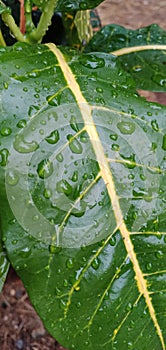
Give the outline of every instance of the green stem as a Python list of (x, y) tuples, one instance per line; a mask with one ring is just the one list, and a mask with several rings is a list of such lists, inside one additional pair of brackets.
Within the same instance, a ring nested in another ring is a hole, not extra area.
[(2, 34), (1, 29), (0, 32), (0, 45), (2, 46), (6, 46), (6, 43)]
[(28, 33), (32, 32), (35, 28), (34, 24), (32, 20), (32, 5), (31, 0), (27, 0), (25, 4), (25, 10), (26, 26), (26, 33)]
[(2, 19), (4, 22), (10, 29), (12, 33), (16, 39), (17, 40), (21, 42), (26, 42), (26, 40), (22, 33), (21, 32), (19, 28), (16, 24), (13, 17), (8, 13), (2, 13)]
[(36, 29), (29, 35), (29, 39), (30, 41), (35, 43), (37, 42), (41, 42), (42, 39), (46, 32), (48, 28), (51, 23), (51, 21), (54, 11), (55, 8), (58, 0), (50, 0), (45, 6), (45, 7), (42, 14), (38, 25)]

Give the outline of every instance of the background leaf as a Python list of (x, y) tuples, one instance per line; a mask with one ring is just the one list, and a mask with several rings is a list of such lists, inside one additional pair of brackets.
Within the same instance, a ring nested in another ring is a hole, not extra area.
[[(96, 33), (89, 43), (86, 47), (85, 51), (88, 52), (94, 51), (111, 52), (124, 48), (138, 46), (153, 45), (151, 44), (157, 45), (158, 44), (162, 45), (166, 44), (166, 31), (161, 28), (155, 24), (136, 30), (127, 29), (121, 26), (112, 24), (106, 26)], [(125, 70), (130, 73), (136, 82), (138, 90), (139, 89), (154, 91), (166, 91), (166, 66), (165, 51), (159, 50), (147, 50), (143, 51), (135, 52), (129, 54), (125, 54), (119, 57), (120, 62)]]
[[(120, 67), (116, 57), (102, 53), (80, 55), (74, 51), (63, 49), (61, 53), (54, 45), (48, 46), (39, 45), (32, 47), (21, 45), (1, 50), (2, 74), (2, 121), (0, 131), (3, 146), (10, 151), (6, 172), (6, 186), (8, 202), (4, 195), (5, 207), (1, 205), (1, 218), (4, 241), (11, 261), (26, 286), (32, 302), (50, 333), (67, 348), (80, 350), (105, 349), (164, 349), (166, 336), (165, 325), (165, 302), (166, 226), (165, 183), (166, 179), (165, 162), (166, 139), (165, 118), (166, 108), (153, 103), (148, 103), (136, 94), (133, 80)], [(18, 221), (14, 220), (8, 201), (14, 211)], [(93, 120), (88, 112), (92, 112)]]
[[(84, 10), (93, 8), (99, 5), (103, 0), (76, 0), (55, 0), (55, 10), (58, 11), (63, 11), (61, 12), (67, 11), (67, 12), (75, 10)], [(47, 2), (46, 1), (36, 0), (35, 3), (38, 7), (42, 9), (46, 7), (47, 6)]]

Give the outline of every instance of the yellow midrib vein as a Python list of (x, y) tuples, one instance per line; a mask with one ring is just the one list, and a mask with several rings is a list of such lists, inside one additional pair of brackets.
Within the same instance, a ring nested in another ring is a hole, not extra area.
[(98, 133), (92, 117), (93, 107), (88, 104), (82, 93), (73, 73), (72, 72), (60, 50), (53, 44), (46, 44), (47, 47), (52, 51), (55, 56), (57, 60), (68, 85), (73, 94), (74, 95), (85, 125), (86, 130), (89, 135), (96, 157), (100, 167), (100, 173), (105, 183), (112, 205), (117, 224), (120, 231), (129, 257), (133, 265), (135, 273), (135, 277), (140, 294), (144, 296), (151, 317), (162, 345), (162, 349), (165, 350), (165, 346), (163, 336), (155, 314), (155, 312), (150, 296), (148, 292), (147, 285), (138, 262), (130, 236), (130, 232), (128, 231), (123, 219), (123, 215), (120, 207), (118, 195), (117, 195), (111, 171), (109, 166), (109, 162), (105, 155), (103, 147), (100, 141)]

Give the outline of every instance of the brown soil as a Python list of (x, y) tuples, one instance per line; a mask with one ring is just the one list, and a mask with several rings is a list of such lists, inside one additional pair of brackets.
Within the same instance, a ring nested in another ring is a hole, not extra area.
[(58, 344), (58, 342), (49, 335), (44, 328), (43, 324), (31, 305), (24, 287), (22, 283), (14, 271), (10, 269), (3, 291), (0, 296), (0, 349), (3, 350), (66, 350)]
[[(2, 293), (0, 297), (0, 350), (66, 350), (56, 342), (45, 330), (39, 318), (30, 303), (27, 295), (22, 283), (12, 269), (10, 272), (7, 279)], [(110, 23), (116, 23), (133, 29), (153, 23), (157, 23), (161, 26), (166, 29), (165, 15), (166, 5), (166, 1), (162, 0), (158, 1), (154, 0), (141, 0), (137, 1), (129, 0), (106, 0), (98, 9), (103, 25)], [(152, 93), (150, 96), (147, 92), (142, 92), (148, 99), (153, 100), (166, 104), (166, 100), (165, 95)]]
[(98, 10), (102, 20), (102, 26), (110, 23), (114, 23), (130, 28), (135, 29), (155, 23), (166, 29), (165, 13), (166, 13), (166, 0), (155, 1), (157, 0), (141, 0), (137, 1), (129, 0), (105, 0), (98, 8)]

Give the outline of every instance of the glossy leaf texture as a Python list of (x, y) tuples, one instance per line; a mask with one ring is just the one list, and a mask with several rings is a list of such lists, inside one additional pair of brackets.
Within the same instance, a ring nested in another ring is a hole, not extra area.
[[(166, 269), (166, 125), (166, 107), (147, 102), (135, 93), (135, 83), (128, 74), (121, 69), (116, 57), (105, 53), (78, 54), (74, 50), (58, 49), (52, 44), (45, 46), (30, 47), (25, 45), (18, 45), (12, 48), (1, 49), (2, 75), (2, 114), (0, 131), (1, 139), (1, 153), (5, 154), (6, 168), (6, 190), (8, 199), (1, 192), (1, 225), (5, 244), (10, 261), (25, 284), (33, 304), (49, 332), (67, 349), (85, 350), (153, 349), (164, 350), (166, 341), (165, 315), (166, 299)], [(3, 168), (1, 161), (1, 178)]]
[[(98, 52), (113, 52), (119, 49), (140, 46), (142, 46), (142, 51), (137, 51), (126, 54), (127, 50), (119, 58), (122, 65), (125, 70), (130, 73), (136, 82), (137, 88), (145, 90), (166, 92), (166, 62), (165, 58), (166, 46), (164, 51), (162, 46), (166, 45), (166, 31), (161, 28), (156, 24), (136, 30), (127, 29), (121, 26), (112, 24), (106, 26), (96, 33), (87, 46), (85, 50), (87, 52), (95, 51)], [(146, 45), (148, 49), (148, 45), (161, 45), (161, 49), (144, 50)]]
[[(82, 10), (91, 9), (99, 5), (103, 0), (55, 0), (55, 10), (64, 12), (65, 11)], [(48, 7), (49, 5), (50, 0), (36, 0), (34, 3), (40, 8), (43, 10), (44, 9)]]

